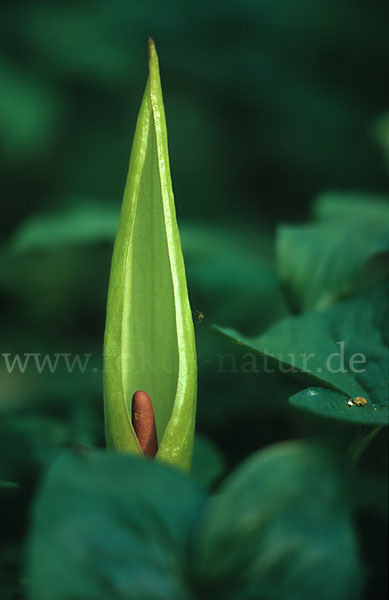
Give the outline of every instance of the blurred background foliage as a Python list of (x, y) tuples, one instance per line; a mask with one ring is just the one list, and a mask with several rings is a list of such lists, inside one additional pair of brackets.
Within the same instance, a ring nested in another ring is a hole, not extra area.
[[(275, 224), (305, 221), (318, 194), (331, 189), (382, 195), (388, 192), (388, 95), (384, 84), (389, 56), (388, 34), (389, 3), (378, 0), (302, 0), (298, 3), (275, 0), (186, 1), (131, 0), (38, 1), (17, 0), (2, 5), (0, 23), (0, 172), (2, 206), (0, 260), (1, 353), (74, 353), (91, 355), (86, 371), (46, 368), (40, 373), (32, 366), (8, 374), (5, 361), (0, 362), (0, 477), (20, 485), (2, 490), (2, 505), (8, 514), (0, 575), (11, 598), (21, 540), (26, 528), (28, 506), (40, 471), (63, 447), (81, 444), (103, 446), (102, 375), (102, 349), (109, 268), (134, 129), (147, 75), (146, 33), (154, 37), (159, 54), (168, 126), (173, 182), (193, 309), (206, 315), (196, 327), (199, 361), (199, 442), (195, 462), (198, 476), (207, 483), (224, 463), (225, 473), (249, 453), (272, 442), (294, 437), (326, 435), (339, 445), (350, 441), (355, 429), (300, 414), (287, 403), (287, 397), (302, 385), (283, 376), (247, 373), (235, 367), (220, 369), (219, 355), (233, 353), (207, 327), (214, 322), (257, 335), (287, 313), (274, 265)], [(385, 579), (382, 514), (365, 505), (360, 518), (372, 598)], [(365, 459), (372, 489), (376, 489), (386, 468), (384, 435), (377, 438)]]

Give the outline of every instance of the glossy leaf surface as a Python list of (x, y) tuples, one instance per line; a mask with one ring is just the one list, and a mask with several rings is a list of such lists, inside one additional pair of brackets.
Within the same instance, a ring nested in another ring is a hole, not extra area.
[[(258, 337), (250, 339), (232, 330), (226, 329), (218, 330), (246, 351), (259, 355), (260, 359), (268, 363), (269, 370), (274, 372), (278, 369), (285, 373), (301, 377), (316, 387), (327, 387), (338, 394), (314, 396), (305, 396), (304, 407), (309, 410), (308, 398), (312, 400), (312, 411), (317, 414), (321, 401), (323, 415), (342, 420), (355, 420), (348, 417), (353, 413), (358, 414), (357, 422), (380, 425), (387, 422), (389, 405), (388, 392), (388, 371), (389, 361), (388, 338), (388, 311), (389, 285), (385, 284), (368, 293), (360, 295), (325, 309), (308, 312), (298, 316), (282, 320)], [(357, 396), (366, 398), (367, 404), (361, 407), (347, 407), (347, 400)], [(338, 403), (334, 402), (334, 398), (338, 398)], [(359, 413), (355, 413), (355, 409), (359, 409)]]
[(349, 516), (342, 472), (338, 458), (313, 444), (290, 442), (269, 447), (257, 453), (244, 462), (224, 483), (218, 493), (210, 499), (198, 528), (195, 561), (200, 598), (231, 600), (310, 600), (314, 598), (318, 600), (354, 600), (359, 597), (360, 583), (360, 568), (355, 539)]
[(176, 219), (169, 164), (166, 127), (157, 56), (153, 42), (149, 40), (149, 77), (138, 119), (112, 263), (108, 302), (105, 341), (105, 409), (107, 445), (112, 448), (140, 452), (140, 448), (131, 424), (129, 403), (135, 391), (144, 389), (151, 397), (154, 407), (159, 445), (157, 457), (189, 469), (193, 445), (196, 391), (196, 361), (193, 322), (188, 298), (184, 264)]
[(304, 600), (314, 597), (320, 600), (358, 598), (361, 571), (357, 555), (354, 534), (350, 523), (347, 481), (338, 457), (313, 444), (290, 442), (270, 447), (253, 455), (231, 474), (214, 496), (208, 497), (190, 478), (169, 466), (120, 453), (92, 452), (62, 455), (49, 470), (38, 492), (32, 514), (32, 529), (29, 541), (25, 580), (31, 600), (106, 600), (218, 599), (245, 600), (294, 598)]
[(368, 404), (359, 406), (351, 401), (349, 397), (336, 391), (326, 388), (320, 387), (307, 388), (295, 394), (289, 398), (290, 403), (297, 408), (313, 413), (321, 417), (341, 420), (347, 422), (361, 425), (384, 426), (388, 424), (389, 414), (388, 407), (384, 403), (380, 404)]
[(30, 541), (27, 579), (31, 600), (107, 600), (148, 600), (153, 599), (192, 600), (190, 579), (186, 576), (188, 569), (187, 550), (192, 527), (203, 507), (205, 499), (201, 490), (184, 474), (165, 465), (120, 453), (94, 452), (88, 455), (66, 455), (57, 460), (50, 470), (39, 492), (33, 514), (33, 531)]
[(309, 224), (299, 225), (284, 225), (279, 228), (276, 247), (278, 268), (280, 279), (292, 308), (298, 312), (331, 305), (341, 298), (361, 287), (388, 274), (389, 264), (388, 256), (389, 248), (389, 205), (387, 199), (368, 195), (329, 193), (319, 197), (314, 207), (315, 222)]

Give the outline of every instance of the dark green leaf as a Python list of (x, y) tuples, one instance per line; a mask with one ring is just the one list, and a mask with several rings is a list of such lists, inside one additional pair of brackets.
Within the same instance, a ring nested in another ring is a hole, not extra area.
[(285, 305), (275, 269), (271, 236), (255, 227), (250, 227), (242, 223), (230, 228), (206, 224), (186, 222), (180, 228), (186, 265), (191, 290), (195, 292), (199, 310), (205, 310), (205, 316), (208, 322), (216, 317), (220, 323), (239, 325), (250, 331), (255, 327), (263, 329), (271, 323), (288, 314)]
[(385, 158), (386, 162), (389, 163), (389, 113), (387, 112), (375, 118), (372, 128), (372, 133), (375, 139), (380, 146)]
[(357, 600), (361, 576), (354, 535), (350, 522), (342, 481), (342, 472), (335, 457), (316, 446), (293, 442), (274, 446), (253, 456), (226, 481), (219, 494), (211, 499), (200, 526), (197, 541), (195, 562), (201, 598), (237, 600)]
[(188, 567), (187, 552), (192, 526), (203, 506), (204, 498), (200, 490), (185, 475), (164, 465), (124, 454), (98, 452), (82, 456), (65, 455), (55, 463), (41, 489), (34, 509), (27, 578), (32, 600), (113, 600), (188, 599), (193, 597), (187, 575)]
[(191, 469), (191, 476), (193, 477), (204, 485), (211, 485), (225, 470), (226, 466), (220, 452), (214, 444), (209, 439), (197, 433), (195, 437), (193, 459)]
[[(326, 194), (319, 198), (314, 208), (317, 221), (312, 224), (297, 226), (283, 226), (279, 228), (277, 242), (277, 259), (280, 278), (292, 306), (299, 311), (328, 306), (360, 285), (358, 277), (364, 264), (375, 255), (389, 251), (389, 204), (387, 199), (367, 195), (345, 194)], [(388, 260), (385, 265), (375, 267), (377, 279), (382, 276), (382, 270), (388, 272)]]
[[(314, 386), (331, 388), (339, 393), (330, 395), (330, 403), (323, 405), (324, 415), (343, 420), (350, 420), (350, 415), (355, 413), (359, 423), (382, 425), (384, 414), (388, 415), (388, 371), (389, 359), (388, 338), (389, 306), (388, 308), (389, 285), (385, 284), (370, 292), (345, 301), (328, 308), (305, 313), (299, 316), (282, 320), (258, 338), (248, 339), (232, 330), (220, 329), (223, 334), (249, 351), (260, 356), (269, 371), (275, 371), (270, 366), (268, 360), (282, 371), (306, 377)], [(365, 406), (347, 407), (348, 398), (363, 397), (368, 401)], [(318, 398), (313, 402), (304, 401), (304, 407), (308, 408), (312, 403), (313, 411), (318, 414), (321, 400)], [(317, 396), (309, 394), (305, 399), (314, 400)]]
[(93, 202), (80, 198), (63, 211), (38, 215), (26, 221), (17, 231), (11, 240), (10, 245), (11, 250), (16, 253), (40, 250), (50, 250), (64, 245), (89, 244), (104, 241), (111, 241), (114, 237), (119, 217), (119, 207), (112, 203)]
[(18, 483), (0, 480), (0, 490), (19, 489), (20, 487)]
[(362, 425), (383, 426), (388, 424), (388, 408), (386, 404), (359, 405), (353, 404), (350, 398), (336, 391), (326, 388), (320, 388), (315, 387), (305, 389), (290, 397), (289, 401), (294, 406), (300, 409), (308, 411), (321, 417), (336, 419), (348, 422)]

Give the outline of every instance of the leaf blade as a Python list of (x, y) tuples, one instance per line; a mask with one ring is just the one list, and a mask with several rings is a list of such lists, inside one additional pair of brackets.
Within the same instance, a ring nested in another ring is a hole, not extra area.
[(368, 270), (368, 284), (370, 278), (381, 280), (388, 274), (387, 262), (380, 267), (372, 263), (374, 259), (389, 252), (389, 212), (387, 198), (354, 194), (327, 193), (319, 197), (314, 206), (315, 222), (302, 225), (283, 225), (278, 228), (276, 247), (279, 276), (292, 308), (298, 312), (328, 306), (364, 286), (366, 275), (364, 268), (370, 261), (372, 264)]
[(122, 599), (172, 598), (179, 600), (192, 598), (187, 551), (192, 531), (206, 501), (206, 496), (194, 482), (176, 469), (126, 454), (93, 451), (82, 455), (63, 454), (56, 460), (42, 482), (34, 507), (28, 551), (27, 575), (29, 591), (33, 599), (57, 598), (63, 600), (71, 598)]
[(260, 598), (279, 600), (286, 598), (351, 599), (359, 596), (362, 579), (355, 534), (351, 523), (344, 487), (344, 474), (338, 456), (315, 444), (295, 441), (273, 445), (252, 455), (225, 480), (216, 494), (210, 498), (197, 529), (194, 566), (201, 598), (253, 600)]
[(333, 390), (326, 388), (307, 388), (295, 394), (289, 398), (290, 404), (301, 410), (307, 411), (323, 418), (335, 419), (354, 424), (368, 426), (383, 426), (388, 425), (388, 409), (384, 406), (378, 405), (374, 405), (365, 410), (366, 406), (360, 406), (352, 404), (347, 396)]
[[(388, 382), (387, 378), (389, 359), (387, 321), (389, 284), (385, 284), (369, 292), (339, 303), (329, 308), (308, 312), (301, 315), (284, 319), (256, 338), (248, 338), (231, 329), (216, 328), (225, 337), (256, 354), (264, 361), (268, 359), (274, 364), (278, 363), (282, 372), (305, 378), (311, 386), (330, 388), (334, 393), (331, 397), (331, 407), (336, 406), (332, 402), (333, 398), (339, 398), (339, 411), (333, 410), (333, 418), (349, 421), (350, 411), (344, 411), (344, 404), (351, 397), (361, 396), (366, 398), (368, 402), (358, 413), (358, 421), (367, 425), (380, 425), (389, 412)], [(313, 410), (317, 415), (318, 402), (311, 402)], [(305, 401), (304, 407), (309, 409), (310, 403)], [(358, 364), (358, 359), (364, 361)]]

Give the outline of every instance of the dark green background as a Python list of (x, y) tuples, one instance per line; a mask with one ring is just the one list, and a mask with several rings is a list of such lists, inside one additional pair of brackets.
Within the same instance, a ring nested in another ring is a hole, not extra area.
[[(337, 444), (352, 439), (354, 428), (329, 424), (298, 413), (287, 404), (287, 397), (302, 386), (286, 378), (218, 371), (218, 354), (232, 352), (207, 329), (213, 321), (256, 335), (287, 312), (274, 274), (273, 251), (275, 224), (281, 221), (302, 221), (308, 219), (311, 203), (318, 193), (331, 189), (385, 193), (389, 189), (383, 141), (388, 138), (386, 76), (389, 59), (389, 3), (377, 1), (347, 0), (238, 0), (206, 2), (152, 1), (28, 1), (3, 3), (0, 19), (0, 180), (2, 205), (0, 261), (1, 353), (92, 353), (86, 374), (59, 369), (53, 374), (28, 368), (24, 374), (8, 374), (3, 359), (0, 364), (1, 457), (2, 477), (22, 484), (22, 492), (10, 500), (4, 577), (13, 580), (20, 535), (25, 530), (27, 509), (41, 466), (49, 463), (62, 447), (78, 444), (103, 445), (103, 424), (101, 359), (110, 258), (134, 129), (147, 75), (146, 34), (153, 36), (158, 49), (167, 117), (173, 181), (193, 309), (205, 313), (205, 321), (196, 327), (199, 357), (199, 430), (218, 445), (229, 469), (249, 453), (269, 443), (298, 436), (327, 435)], [(370, 514), (364, 541), (371, 578), (371, 596), (379, 591), (385, 563), (381, 516)], [(382, 436), (373, 443), (366, 465), (372, 472), (384, 471), (385, 442)], [(45, 229), (31, 244), (25, 222)]]

